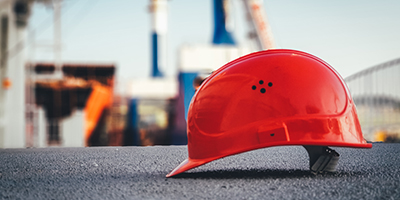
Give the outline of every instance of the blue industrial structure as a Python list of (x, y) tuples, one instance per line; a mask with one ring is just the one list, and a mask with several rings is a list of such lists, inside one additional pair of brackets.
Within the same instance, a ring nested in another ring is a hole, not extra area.
[(154, 32), (153, 34), (152, 32), (152, 67), (151, 76), (154, 77), (163, 77), (163, 73), (160, 71), (159, 54), (160, 53), (159, 50), (158, 46), (159, 46), (158, 38), (159, 38), (158, 34)]
[(180, 82), (179, 90), (180, 96), (181, 94), (184, 98), (185, 114), (185, 119), (187, 119), (187, 115), (190, 103), (191, 100), (195, 92), (195, 89), (193, 85), (194, 79), (198, 76), (198, 72), (180, 72), (179, 75), (179, 84)]
[(232, 35), (227, 29), (227, 17), (229, 13), (228, 12), (226, 5), (226, 0), (214, 0), (213, 3), (214, 7), (213, 12), (214, 10), (214, 30), (213, 39), (212, 43), (216, 45), (222, 44), (229, 45), (235, 45), (235, 43), (234, 39)]
[[(236, 48), (236, 43), (232, 34), (227, 27), (227, 22), (229, 14), (228, 4), (228, 0), (213, 0), (214, 29), (212, 41), (212, 45), (203, 48), (195, 47), (191, 49), (181, 49), (182, 54), (186, 53), (181, 59), (188, 61), (184, 64), (180, 60), (180, 69), (177, 79), (179, 83), (178, 93), (178, 97), (171, 99), (174, 103), (158, 104), (164, 100), (157, 99), (158, 103), (152, 106), (162, 109), (166, 109), (169, 114), (168, 118), (172, 118), (176, 121), (168, 121), (169, 126), (167, 131), (159, 129), (159, 137), (164, 137), (164, 134), (168, 134), (170, 144), (187, 144), (186, 127), (186, 121), (191, 100), (195, 93), (195, 89), (197, 80), (201, 81), (214, 70), (229, 61), (249, 52), (241, 48)], [(152, 65), (151, 78), (157, 78), (164, 77), (161, 70), (165, 63), (165, 56), (166, 34), (167, 0), (151, 0), (150, 10), (152, 14), (153, 26), (151, 35), (152, 49)], [(144, 141), (142, 131), (149, 135), (152, 131), (137, 125), (135, 126), (130, 123), (142, 123), (144, 117), (140, 110), (147, 103), (155, 100), (143, 98), (130, 101), (130, 109), (128, 116), (128, 124), (127, 131), (135, 136), (128, 137), (129, 145), (146, 145)], [(193, 61), (201, 57), (205, 57), (211, 62), (204, 62), (204, 63)], [(190, 54), (191, 56), (185, 55)]]
[(127, 115), (127, 124), (124, 131), (123, 144), (123, 145), (128, 146), (138, 146), (141, 144), (140, 141), (139, 131), (138, 124), (139, 119), (138, 112), (138, 100), (136, 99), (131, 99), (128, 103), (128, 107), (129, 109)]
[[(224, 5), (227, 3), (226, 0), (213, 0), (214, 27), (214, 31), (212, 43), (214, 45), (236, 45), (236, 44), (232, 35), (227, 29), (227, 21), (226, 21), (228, 13), (227, 7)], [(195, 89), (193, 85), (195, 78), (199, 75), (200, 71), (180, 71), (179, 74), (180, 91), (180, 95), (184, 96), (185, 115), (185, 119), (187, 119), (187, 115), (191, 99), (195, 93)]]

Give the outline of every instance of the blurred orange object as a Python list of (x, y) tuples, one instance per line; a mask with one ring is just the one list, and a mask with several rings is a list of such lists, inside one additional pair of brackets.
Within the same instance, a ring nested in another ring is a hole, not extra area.
[(3, 81), (2, 85), (4, 89), (8, 89), (11, 88), (12, 84), (12, 82), (9, 78), (5, 78)]
[(101, 116), (104, 109), (105, 108), (111, 106), (112, 102), (112, 90), (111, 88), (106, 86), (102, 86), (101, 84), (94, 84), (92, 88), (94, 88), (93, 89), (87, 101), (86, 106), (84, 110), (86, 114), (85, 119), (86, 123), (85, 124), (85, 141), (88, 142), (91, 135), (97, 124), (97, 123)]
[(379, 131), (375, 133), (374, 136), (374, 141), (377, 142), (385, 142), (385, 141), (387, 137), (387, 132), (385, 131)]

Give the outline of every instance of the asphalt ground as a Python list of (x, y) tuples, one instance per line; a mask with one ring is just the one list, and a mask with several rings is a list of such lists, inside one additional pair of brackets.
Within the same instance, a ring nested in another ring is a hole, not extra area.
[(16, 149), (0, 149), (0, 199), (396, 199), (400, 199), (400, 144), (389, 144), (377, 143), (370, 149), (334, 148), (340, 155), (337, 173), (313, 175), (308, 170), (308, 155), (304, 148), (296, 146), (276, 147), (262, 149), (224, 158), (204, 165), (172, 178), (165, 178), (165, 175), (173, 169), (187, 157), (187, 146), (123, 147), (58, 148)]

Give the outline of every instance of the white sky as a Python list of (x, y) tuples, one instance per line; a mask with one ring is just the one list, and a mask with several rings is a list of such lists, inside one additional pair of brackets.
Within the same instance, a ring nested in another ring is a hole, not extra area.
[[(400, 57), (400, 0), (337, 0), (333, 1), (321, 0), (264, 0), (264, 6), (278, 47), (301, 50), (318, 56), (333, 66), (342, 76), (346, 77), (363, 69)], [(151, 59), (150, 36), (151, 32), (150, 15), (148, 11), (149, 0), (95, 0), (64, 0), (62, 14), (62, 36), (63, 44), (62, 59), (67, 62), (100, 62), (115, 63), (118, 68), (117, 74), (120, 81), (138, 77), (148, 77), (150, 73)], [(169, 0), (168, 50), (168, 66), (163, 71), (169, 76), (176, 74), (177, 68), (178, 49), (182, 44), (199, 45), (211, 44), (213, 29), (212, 0), (190, 1), (186, 0)], [(34, 54), (30, 53), (30, 58), (36, 60), (53, 60), (53, 53), (42, 45), (52, 43), (52, 30), (53, 10), (37, 3), (33, 8), (29, 28), (31, 34), (34, 29), (36, 43), (35, 48), (29, 47), (28, 50), (35, 49)], [(242, 0), (233, 0), (234, 36), (239, 45), (247, 46), (245, 35), (247, 28), (244, 18)]]

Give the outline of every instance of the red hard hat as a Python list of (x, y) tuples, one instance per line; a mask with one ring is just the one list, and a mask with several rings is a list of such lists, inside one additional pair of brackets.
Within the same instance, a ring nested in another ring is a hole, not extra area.
[(279, 49), (256, 52), (237, 59), (225, 65), (217, 70), (204, 81), (192, 99), (189, 110), (187, 122), (188, 148), (189, 158), (184, 161), (166, 176), (170, 177), (220, 158), (260, 148), (284, 145), (329, 146), (371, 148), (371, 144), (367, 143), (363, 138), (355, 106), (345, 83), (341, 77), (332, 67), (322, 60), (312, 55), (300, 51)]

